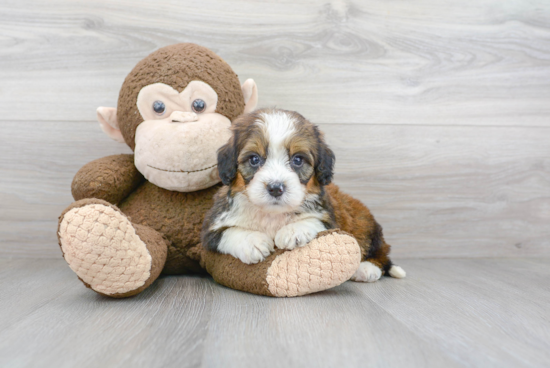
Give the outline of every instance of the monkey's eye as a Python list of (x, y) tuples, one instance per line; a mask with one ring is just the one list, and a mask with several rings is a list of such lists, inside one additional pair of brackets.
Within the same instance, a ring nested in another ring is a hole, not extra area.
[(292, 158), (291, 164), (292, 163), (293, 166), (298, 168), (302, 166), (304, 162), (304, 160), (302, 156), (296, 155)]
[(249, 158), (249, 162), (252, 167), (256, 167), (260, 165), (261, 161), (260, 157), (258, 155), (254, 155)]
[(158, 100), (153, 103), (153, 109), (157, 115), (163, 115), (166, 109), (165, 105), (162, 101)]
[(193, 111), (197, 112), (195, 113), (200, 113), (204, 111), (206, 107), (206, 104), (204, 100), (200, 99), (197, 99), (193, 101), (192, 106)]

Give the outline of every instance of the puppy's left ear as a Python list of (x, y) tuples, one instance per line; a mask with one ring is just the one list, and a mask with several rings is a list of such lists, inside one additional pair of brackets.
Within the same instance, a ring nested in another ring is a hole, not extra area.
[(317, 162), (315, 166), (315, 174), (318, 181), (321, 185), (327, 185), (331, 183), (333, 176), (333, 171), (335, 160), (335, 156), (332, 150), (328, 146), (324, 140), (323, 134), (316, 128), (317, 137), (318, 141), (318, 155)]
[(224, 185), (230, 185), (235, 178), (237, 173), (238, 159), (236, 145), (236, 132), (235, 135), (230, 139), (228, 143), (221, 147), (218, 151), (218, 169), (219, 175), (221, 180)]

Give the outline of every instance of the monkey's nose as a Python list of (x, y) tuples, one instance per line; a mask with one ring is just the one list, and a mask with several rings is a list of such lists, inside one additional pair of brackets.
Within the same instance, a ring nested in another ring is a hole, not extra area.
[(274, 197), (278, 197), (282, 195), (284, 192), (284, 184), (281, 182), (275, 182), (267, 185), (267, 189), (270, 195)]
[(198, 117), (196, 113), (192, 112), (191, 112), (174, 111), (170, 116), (170, 118), (171, 122), (176, 123), (183, 123), (197, 121)]

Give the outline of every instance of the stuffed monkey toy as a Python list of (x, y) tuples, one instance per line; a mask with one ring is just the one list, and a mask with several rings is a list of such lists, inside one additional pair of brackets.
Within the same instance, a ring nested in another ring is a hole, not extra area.
[(337, 230), (322, 232), (306, 246), (290, 251), (277, 251), (258, 264), (245, 264), (231, 256), (207, 251), (200, 245), (200, 233), (205, 213), (212, 205), (213, 196), (220, 187), (217, 166), (217, 150), (229, 140), (231, 120), (256, 108), (258, 97), (255, 81), (249, 79), (241, 86), (237, 76), (228, 64), (210, 50), (188, 42), (161, 48), (140, 61), (125, 79), (120, 91), (117, 109), (101, 107), (96, 110), (100, 126), (108, 136), (129, 146), (135, 153), (110, 156), (88, 163), (78, 171), (72, 183), (72, 194), (75, 200), (59, 217), (58, 238), (64, 258), (83, 284), (100, 294), (117, 298), (133, 296), (146, 289), (162, 274), (209, 273), (216, 282), (231, 288), (261, 295), (281, 297), (303, 295), (331, 288), (349, 279), (358, 268), (362, 252), (353, 236)]

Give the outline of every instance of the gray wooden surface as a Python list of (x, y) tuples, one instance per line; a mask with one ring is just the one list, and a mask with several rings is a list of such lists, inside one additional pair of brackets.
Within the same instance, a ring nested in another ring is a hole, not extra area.
[(92, 159), (129, 150), (103, 135), (94, 119), (96, 106), (115, 106), (119, 88), (126, 74), (141, 58), (159, 47), (178, 42), (196, 42), (214, 50), (231, 64), (242, 80), (253, 77), (260, 88), (260, 105), (295, 109), (322, 126), (337, 154), (336, 183), (372, 207), (398, 257), (433, 257), (538, 256), (550, 254), (550, 24), (550, 3), (545, 0), (486, 0), (467, 2), (425, 0), (409, 1), (231, 1), (207, 0), (198, 2), (146, 1), (23, 1), (4, 0), (0, 2), (0, 257), (59, 257), (55, 234), (57, 216), (71, 202), (70, 182), (77, 169)]
[(139, 296), (130, 299), (116, 300), (102, 297), (83, 287), (62, 260), (28, 259), (0, 260), (0, 367), (11, 367), (261, 367), (548, 367), (550, 363), (550, 286), (550, 259), (508, 259), (401, 260), (400, 264), (408, 270), (408, 277), (402, 280), (385, 278), (374, 284), (346, 283), (334, 289), (305, 297), (282, 299), (255, 296), (218, 286), (210, 278), (190, 277), (169, 277), (161, 279)]

